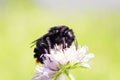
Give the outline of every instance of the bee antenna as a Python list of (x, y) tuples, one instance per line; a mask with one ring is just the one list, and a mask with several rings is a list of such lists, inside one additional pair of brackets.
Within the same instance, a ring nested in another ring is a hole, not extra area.
[[(33, 41), (29, 44), (32, 46), (29, 47), (32, 48), (35, 44), (35, 42), (39, 39)], [(33, 45), (31, 45), (31, 44), (32, 44)]]
[(36, 45), (34, 44), (29, 47), (31, 48)]

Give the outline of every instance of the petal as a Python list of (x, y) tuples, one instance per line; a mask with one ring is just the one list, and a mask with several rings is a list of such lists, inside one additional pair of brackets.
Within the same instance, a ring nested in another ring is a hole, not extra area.
[(85, 53), (84, 54), (88, 51), (88, 47), (86, 46), (84, 46), (78, 50), (80, 54), (81, 53)]
[(82, 63), (79, 65), (85, 68), (90, 68), (90, 65), (86, 63)]
[(45, 60), (43, 65), (48, 68), (54, 71), (57, 71), (59, 68), (59, 64), (51, 55), (47, 54), (46, 56), (45, 54), (46, 59), (47, 60)]
[(43, 76), (44, 75), (50, 78), (57, 72), (55, 71), (54, 71), (48, 68), (45, 68), (43, 72)]
[(93, 58), (94, 56), (94, 54), (87, 54), (89, 55), (85, 55), (85, 57), (81, 60), (82, 64), (84, 62), (85, 63), (89, 61), (89, 59)]
[(44, 75), (39, 75), (41, 76), (35, 76), (31, 79), (34, 80), (53, 80)]
[(77, 50), (76, 58), (77, 60), (81, 60), (85, 55), (85, 54), (88, 50), (88, 47), (87, 46), (83, 46), (83, 47)]
[(52, 55), (57, 62), (64, 65), (65, 64), (67, 63), (67, 59), (65, 53), (63, 51), (61, 52), (58, 51), (58, 53)]
[(43, 67), (41, 67), (37, 65), (35, 68), (35, 73), (38, 74), (42, 74), (43, 70)]

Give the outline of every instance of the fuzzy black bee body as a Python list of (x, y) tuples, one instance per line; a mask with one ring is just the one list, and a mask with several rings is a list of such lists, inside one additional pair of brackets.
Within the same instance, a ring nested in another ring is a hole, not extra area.
[(73, 41), (75, 40), (75, 37), (73, 32), (71, 28), (70, 30), (67, 26), (57, 26), (53, 27), (48, 31), (49, 32), (35, 41), (36, 43), (36, 48), (34, 48), (34, 53), (35, 51), (34, 57), (37, 58), (37, 61), (43, 63), (44, 55), (45, 54), (50, 54), (50, 49), (56, 48), (55, 47), (55, 45), (62, 45), (63, 50), (64, 49), (71, 46)]

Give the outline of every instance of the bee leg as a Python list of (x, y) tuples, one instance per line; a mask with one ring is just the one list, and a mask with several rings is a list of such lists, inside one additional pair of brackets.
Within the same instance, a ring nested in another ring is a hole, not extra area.
[(65, 38), (62, 38), (63, 43), (62, 41), (63, 44), (62, 45), (62, 50), (64, 54), (64, 50), (67, 46), (65, 42)]
[(49, 47), (47, 51), (48, 51), (48, 54), (50, 54), (51, 44), (49, 40), (50, 40), (48, 36), (46, 39), (46, 40), (48, 44), (48, 48)]
[(64, 50), (66, 47), (65, 38), (62, 38), (63, 48)]
[(78, 48), (78, 42), (76, 38), (74, 42), (74, 43), (76, 47), (76, 51)]
[(46, 59), (44, 55), (45, 54), (42, 54), (39, 59), (40, 59), (42, 64), (44, 64), (44, 60)]

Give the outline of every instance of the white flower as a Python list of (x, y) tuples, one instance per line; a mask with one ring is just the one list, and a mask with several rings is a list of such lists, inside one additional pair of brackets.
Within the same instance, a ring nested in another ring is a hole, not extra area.
[[(64, 65), (66, 69), (69, 69), (79, 67), (81, 66), (85, 68), (90, 68), (89, 64), (86, 62), (90, 61), (88, 60), (94, 57), (94, 54), (90, 53), (92, 54), (88, 54), (86, 55), (87, 50), (88, 52), (88, 48), (87, 46), (83, 46), (83, 47), (77, 50), (76, 51), (76, 47), (74, 46), (69, 47), (71, 48), (61, 49), (63, 48), (55, 49), (51, 49), (50, 52), (52, 54), (46, 54), (44, 55), (45, 57), (44, 63), (41, 67), (39, 66), (36, 67), (36, 71), (35, 76), (31, 79), (34, 80), (52, 80), (52, 79), (56, 73), (57, 75), (58, 71), (59, 73), (61, 69), (61, 64), (63, 67)], [(68, 66), (66, 68), (66, 65), (70, 65)]]

